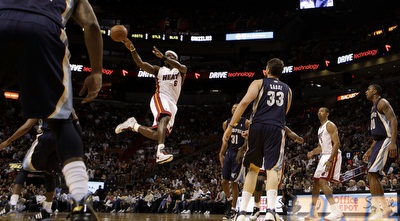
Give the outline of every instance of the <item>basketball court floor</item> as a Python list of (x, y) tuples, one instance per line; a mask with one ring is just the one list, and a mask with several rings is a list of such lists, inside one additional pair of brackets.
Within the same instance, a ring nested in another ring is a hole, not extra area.
[[(126, 221), (130, 220), (141, 221), (222, 221), (223, 215), (221, 214), (212, 214), (208, 215), (200, 214), (168, 214), (146, 213), (98, 213), (101, 221)], [(29, 217), (35, 213), (28, 213), (22, 212), (13, 217), (6, 217), (0, 218), (0, 220), (16, 220), (14, 221), (30, 220)], [(361, 214), (357, 215), (352, 214), (346, 216), (341, 221), (367, 221), (367, 217)], [(280, 216), (286, 221), (303, 221), (306, 214), (299, 214), (295, 216)], [(46, 220), (61, 221), (65, 221), (68, 213), (59, 213), (54, 215), (51, 219)], [(392, 217), (385, 219), (381, 219), (387, 221), (399, 221), (399, 217)], [(257, 221), (264, 221), (264, 215), (260, 215)], [(249, 221), (248, 215), (245, 221)], [(317, 221), (323, 220), (322, 218)]]

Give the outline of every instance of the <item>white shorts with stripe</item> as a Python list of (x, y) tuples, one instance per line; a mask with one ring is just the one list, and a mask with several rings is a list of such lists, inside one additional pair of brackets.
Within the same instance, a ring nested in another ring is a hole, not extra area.
[(167, 134), (169, 134), (172, 130), (174, 123), (175, 116), (177, 112), (178, 109), (176, 104), (165, 95), (157, 93), (151, 98), (150, 105), (150, 106), (154, 119), (152, 127), (157, 129), (158, 125), (158, 118), (159, 118), (161, 114), (169, 115), (170, 117), (170, 121), (168, 122), (167, 129)]
[(336, 158), (333, 160), (331, 170), (327, 172), (325, 170), (325, 163), (329, 160), (330, 156), (330, 154), (322, 154), (321, 156), (315, 172), (314, 175), (314, 179), (325, 179), (329, 181), (338, 182), (340, 181), (340, 174), (342, 159), (341, 152), (339, 151)]

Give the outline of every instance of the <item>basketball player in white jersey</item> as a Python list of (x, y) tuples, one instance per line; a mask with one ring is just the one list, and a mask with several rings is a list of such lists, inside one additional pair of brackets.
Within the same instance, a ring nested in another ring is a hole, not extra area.
[(322, 154), (314, 174), (314, 183), (312, 191), (312, 202), (310, 212), (309, 214), (305, 216), (305, 220), (313, 220), (318, 219), (316, 204), (321, 190), (323, 191), (330, 205), (331, 213), (323, 219), (328, 221), (340, 219), (344, 216), (339, 207), (335, 202), (332, 196), (333, 191), (329, 185), (329, 182), (339, 182), (341, 163), (342, 162), (341, 151), (339, 150), (340, 144), (337, 127), (332, 121), (328, 120), (329, 113), (330, 113), (329, 109), (325, 107), (321, 107), (318, 112), (318, 117), (320, 121), (321, 125), (318, 130), (318, 138), (319, 142), (318, 147), (314, 148), (312, 151), (308, 152), (307, 156), (310, 160), (313, 155)]
[(136, 119), (132, 117), (117, 126), (114, 133), (118, 134), (124, 131), (129, 130), (140, 133), (146, 137), (157, 141), (158, 145), (156, 156), (156, 163), (161, 164), (169, 162), (173, 159), (173, 154), (165, 154), (165, 138), (172, 130), (174, 123), (175, 116), (177, 112), (177, 102), (180, 95), (182, 85), (184, 81), (187, 70), (186, 66), (179, 63), (177, 54), (174, 52), (169, 50), (165, 52), (165, 55), (162, 53), (154, 46), (152, 52), (159, 58), (165, 61), (165, 66), (161, 67), (157, 65), (152, 65), (146, 62), (143, 62), (132, 43), (129, 39), (122, 41), (131, 52), (134, 61), (139, 68), (155, 76), (156, 78), (156, 90), (152, 98), (151, 97), (150, 107), (154, 117), (153, 126), (149, 127), (143, 126), (137, 123)]

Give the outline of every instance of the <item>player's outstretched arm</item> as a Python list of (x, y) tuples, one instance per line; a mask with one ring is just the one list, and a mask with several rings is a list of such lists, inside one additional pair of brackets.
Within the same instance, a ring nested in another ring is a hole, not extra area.
[(132, 42), (132, 41), (127, 38), (126, 39), (122, 41), (122, 42), (128, 50), (130, 50), (132, 57), (136, 65), (141, 69), (145, 71), (150, 74), (157, 75), (158, 69), (159, 71), (159, 66), (153, 65), (147, 62), (144, 62), (141, 58)]
[(24, 135), (36, 124), (37, 120), (38, 119), (32, 118), (31, 118), (27, 120), (20, 128), (15, 131), (13, 135), (12, 135), (6, 140), (0, 144), (0, 150), (6, 147), (11, 144), (11, 142), (15, 141), (15, 140)]

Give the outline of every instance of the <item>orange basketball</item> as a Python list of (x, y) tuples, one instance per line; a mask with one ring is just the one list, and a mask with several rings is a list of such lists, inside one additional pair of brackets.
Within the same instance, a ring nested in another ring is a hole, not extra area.
[(127, 38), (128, 32), (126, 28), (122, 25), (116, 25), (112, 27), (110, 31), (110, 36), (113, 40), (117, 42), (121, 42), (123, 40)]

